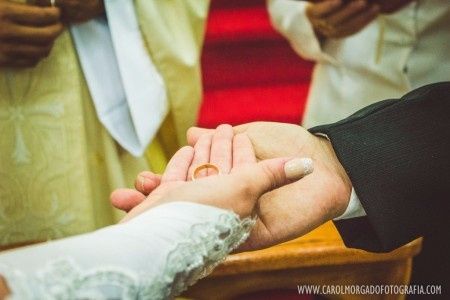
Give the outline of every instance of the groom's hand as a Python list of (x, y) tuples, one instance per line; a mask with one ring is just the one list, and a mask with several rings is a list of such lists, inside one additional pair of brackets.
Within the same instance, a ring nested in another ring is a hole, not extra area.
[[(262, 160), (276, 157), (289, 156), (295, 156), (300, 153), (311, 153), (311, 146), (313, 143), (315, 137), (311, 135), (308, 131), (301, 127), (296, 125), (290, 124), (270, 122), (254, 122), (233, 127), (234, 132), (235, 134), (244, 133), (248, 136), (252, 143), (258, 160)], [(209, 134), (214, 130), (210, 129), (206, 129), (195, 127), (193, 127), (188, 130), (187, 137), (189, 145), (195, 145), (201, 136), (205, 134)]]
[[(257, 122), (234, 127), (235, 133), (245, 133), (252, 142), (256, 156), (260, 160), (283, 156), (311, 157), (314, 162), (314, 173), (299, 181), (264, 195), (259, 201), (257, 208), (259, 220), (250, 238), (241, 250), (251, 250), (268, 247), (303, 235), (327, 221), (339, 216), (344, 212), (348, 204), (352, 185), (345, 171), (336, 156), (330, 142), (324, 138), (315, 136), (300, 126), (279, 123)], [(199, 137), (210, 132), (206, 129), (191, 128), (188, 133), (188, 140), (190, 144), (196, 143)]]

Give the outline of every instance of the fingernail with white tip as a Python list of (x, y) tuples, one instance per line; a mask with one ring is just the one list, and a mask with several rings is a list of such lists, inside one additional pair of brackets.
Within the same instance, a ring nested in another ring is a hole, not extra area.
[(311, 158), (295, 158), (285, 163), (284, 168), (285, 173), (286, 177), (290, 180), (297, 180), (313, 172), (314, 168), (313, 166), (313, 162)]
[(147, 182), (148, 184), (148, 179), (145, 177), (141, 175), (138, 176), (139, 183), (141, 190), (141, 191), (145, 191), (146, 187), (145, 189)]

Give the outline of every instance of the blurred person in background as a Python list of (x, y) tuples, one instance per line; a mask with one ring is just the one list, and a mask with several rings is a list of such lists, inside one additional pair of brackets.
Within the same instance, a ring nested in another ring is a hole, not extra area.
[(303, 123), (307, 127), (334, 122), (345, 117), (352, 112), (375, 102), (379, 99), (397, 98), (410, 90), (429, 83), (450, 80), (450, 6), (448, 0), (357, 0), (353, 1), (343, 0), (304, 1), (284, 0), (268, 0), (268, 7), (274, 27), (287, 38), (294, 50), (302, 57), (316, 62)]
[(109, 194), (114, 189), (132, 184), (136, 172), (149, 169), (160, 171), (179, 145), (184, 143), (187, 128), (193, 125), (201, 93), (199, 54), (202, 44), (208, 1), (144, 1), (60, 0), (37, 0), (24, 3), (0, 0), (0, 249), (20, 244), (63, 237), (90, 231), (114, 223), (118, 217), (109, 204)]

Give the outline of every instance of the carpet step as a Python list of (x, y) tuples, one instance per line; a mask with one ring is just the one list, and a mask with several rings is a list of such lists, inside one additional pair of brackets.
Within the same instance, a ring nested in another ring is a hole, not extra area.
[(256, 40), (280, 40), (282, 39), (273, 29), (270, 23), (268, 13), (265, 7), (252, 7), (236, 9), (226, 9), (212, 10), (209, 14), (206, 35), (207, 44), (234, 43), (240, 43), (241, 41)]
[(202, 57), (204, 89), (220, 89), (228, 87), (250, 86), (259, 85), (264, 86), (276, 83), (309, 82), (311, 75), (312, 63), (300, 59), (290, 47), (286, 41), (248, 41), (237, 44), (233, 43), (213, 46), (206, 45)]
[(281, 122), (299, 124), (303, 113), (305, 104), (304, 100), (307, 95), (309, 87), (309, 83), (297, 83), (299, 84), (268, 86), (248, 87), (219, 90), (210, 90), (205, 92), (205, 100), (202, 105), (198, 122), (199, 126), (209, 128), (214, 128), (218, 125), (224, 123), (235, 125), (256, 121), (266, 121)]

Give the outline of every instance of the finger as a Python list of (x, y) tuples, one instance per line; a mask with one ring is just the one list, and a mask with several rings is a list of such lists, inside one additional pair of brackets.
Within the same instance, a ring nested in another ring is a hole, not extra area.
[(316, 3), (309, 5), (306, 11), (307, 15), (313, 18), (322, 18), (327, 16), (331, 14), (336, 11), (340, 6), (342, 2), (340, 1), (342, 0), (330, 0), (328, 1), (324, 1)]
[(24, 25), (41, 26), (45, 26), (57, 23), (60, 21), (61, 16), (59, 8), (55, 7), (43, 7), (14, 3), (12, 7), (5, 12), (5, 16), (10, 20), (18, 24)]
[(46, 57), (51, 53), (52, 45), (48, 46), (34, 45), (21, 44), (11, 43), (3, 43), (0, 47), (3, 54), (10, 58), (29, 59), (38, 59)]
[(135, 190), (131, 189), (117, 189), (111, 193), (110, 200), (112, 205), (116, 208), (127, 212), (144, 201), (147, 197), (145, 195)]
[(149, 171), (146, 171), (139, 173), (135, 181), (134, 185), (137, 191), (141, 192), (142, 194), (147, 195), (149, 194), (160, 185), (162, 176)]
[(234, 135), (233, 129), (231, 125), (226, 124), (218, 126), (212, 139), (211, 151), (210, 156), (210, 163), (216, 165), (222, 173), (227, 174), (231, 171), (232, 163), (232, 143)]
[(187, 174), (193, 158), (194, 156), (194, 148), (189, 146), (185, 146), (177, 151), (169, 162), (163, 175), (161, 181), (161, 183), (173, 181), (187, 181)]
[(197, 143), (200, 137), (206, 134), (208, 134), (212, 136), (214, 133), (214, 129), (208, 129), (196, 127), (192, 127), (188, 129), (187, 133), (187, 137), (188, 145), (193, 146)]
[(250, 165), (240, 171), (234, 173), (235, 179), (240, 183), (244, 182), (249, 183), (246, 187), (246, 192), (249, 198), (255, 198), (257, 199), (262, 195), (268, 192), (300, 179), (313, 172), (313, 161), (309, 158), (277, 158), (275, 159), (265, 160), (254, 165)]
[[(42, 7), (49, 7), (50, 4), (51, 6), (51, 0), (33, 0), (33, 5), (36, 5)], [(62, 5), (61, 4), (62, 0), (58, 0), (56, 4), (56, 0), (55, 2), (55, 6), (64, 6)]]
[(257, 162), (252, 143), (246, 134), (236, 134), (233, 139), (233, 170), (240, 167), (248, 164), (252, 164)]
[(376, 18), (378, 14), (380, 9), (378, 5), (374, 5), (369, 8), (355, 17), (348, 21), (342, 24), (341, 23), (341, 28), (340, 32), (343, 36), (347, 36), (355, 33), (362, 29)]
[(366, 1), (364, 0), (359, 0), (357, 1), (352, 1), (346, 5), (346, 6), (341, 9), (339, 9), (336, 13), (329, 15), (326, 19), (325, 17), (326, 22), (330, 24), (331, 25), (338, 25), (344, 22), (357, 14), (365, 9), (367, 9), (368, 5)]
[[(264, 193), (282, 186), (300, 178), (312, 172), (312, 160), (303, 158), (292, 159), (290, 158), (276, 158), (278, 159), (267, 160), (256, 164), (244, 166), (235, 172), (221, 176), (210, 176), (200, 180), (186, 183), (179, 188), (171, 191), (170, 196), (166, 195), (167, 200), (178, 199), (185, 201), (189, 201), (231, 210), (243, 217), (249, 216), (254, 210), (256, 202)], [(146, 207), (139, 206), (136, 210), (146, 209)]]
[[(205, 134), (214, 134), (215, 129), (208, 129), (196, 127), (191, 127), (187, 132), (187, 140), (189, 145), (194, 146), (197, 142), (200, 137), (201, 136)], [(235, 134), (244, 133), (248, 128), (250, 126), (255, 123), (246, 123), (248, 124), (244, 124), (233, 127), (233, 130)]]
[[(197, 167), (210, 161), (210, 155), (212, 140), (213, 135), (208, 133), (199, 137), (198, 141), (195, 143), (194, 150), (194, 157), (191, 165), (189, 169), (188, 174), (189, 178), (191, 178), (194, 172)], [(207, 176), (207, 170), (203, 170), (197, 173), (195, 177), (199, 178)]]
[(30, 44), (30, 43), (43, 45), (47, 45), (53, 42), (58, 35), (63, 31), (63, 27), (62, 23), (57, 23), (44, 27), (33, 27), (21, 25), (13, 24), (8, 24), (8, 28), (4, 29), (1, 33), (0, 37), (4, 40), (8, 41), (19, 42)]

